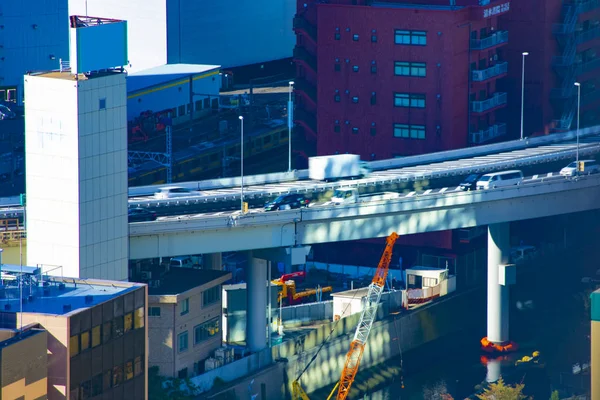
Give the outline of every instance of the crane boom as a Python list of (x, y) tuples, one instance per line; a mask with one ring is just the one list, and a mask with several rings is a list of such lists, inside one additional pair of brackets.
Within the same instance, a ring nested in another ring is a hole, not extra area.
[(347, 354), (345, 365), (340, 378), (338, 392), (336, 400), (344, 400), (348, 396), (352, 384), (356, 376), (368, 337), (377, 313), (378, 306), (388, 273), (394, 244), (400, 235), (394, 232), (386, 239), (386, 246), (371, 284), (369, 286), (365, 304), (349, 351)]

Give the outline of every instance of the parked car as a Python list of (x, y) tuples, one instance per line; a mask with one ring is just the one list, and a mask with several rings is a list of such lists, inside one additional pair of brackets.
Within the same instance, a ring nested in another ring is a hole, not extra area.
[(164, 199), (181, 197), (185, 197), (193, 195), (197, 195), (201, 193), (185, 188), (181, 187), (177, 187), (166, 187), (160, 188), (156, 193), (155, 191), (154, 197), (158, 199)]
[(265, 211), (271, 211), (282, 210), (295, 209), (303, 207), (308, 207), (310, 200), (303, 195), (299, 194), (290, 194), (288, 195), (283, 195), (278, 197), (274, 200), (266, 204), (264, 208)]
[(518, 170), (513, 170), (509, 171), (506, 171), (486, 174), (479, 178), (477, 182), (477, 190), (481, 190), (490, 189), (494, 188), (507, 186), (518, 185), (522, 183), (523, 179), (523, 175), (522, 171)]
[(478, 189), (477, 188), (477, 182), (480, 176), (479, 174), (471, 174), (460, 183), (460, 189), (464, 191), (469, 191)]
[(0, 120), (3, 120), (12, 119), (16, 118), (16, 114), (11, 110), (7, 106), (0, 104)]
[[(598, 161), (592, 160), (580, 160), (580, 162), (584, 163), (584, 170), (581, 174), (592, 174), (600, 172), (600, 167), (597, 162)], [(571, 176), (576, 175), (577, 171), (577, 162), (575, 161), (569, 164), (565, 167), (560, 170), (560, 175), (565, 176)]]
[(128, 222), (138, 222), (155, 221), (157, 218), (157, 214), (153, 212), (143, 208), (130, 208), (128, 211)]

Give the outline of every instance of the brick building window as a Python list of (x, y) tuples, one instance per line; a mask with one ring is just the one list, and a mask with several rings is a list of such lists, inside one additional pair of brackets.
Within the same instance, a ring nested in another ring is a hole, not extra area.
[(355, 65), (353, 67), (352, 66), (353, 72), (359, 72), (359, 66)]
[(376, 105), (377, 100), (376, 99), (376, 92), (372, 92), (371, 94), (370, 103), (372, 105)]
[(221, 286), (219, 285), (212, 288), (203, 291), (203, 307), (210, 305), (215, 303), (221, 299)]
[(377, 35), (371, 35), (371, 41), (372, 43), (376, 43), (377, 41)]
[(200, 343), (219, 334), (220, 330), (220, 318), (216, 317), (194, 327), (194, 343), (195, 345)]
[(336, 40), (340, 40), (341, 38), (341, 34), (338, 32), (337, 31), (334, 35), (334, 39)]
[(177, 342), (178, 342), (178, 351), (179, 353), (184, 352), (188, 350), (188, 332), (186, 331), (179, 334)]
[(426, 63), (417, 62), (413, 62), (395, 61), (394, 66), (394, 75), (398, 76), (426, 77)]
[(352, 99), (352, 102), (356, 104), (360, 101), (359, 100), (358, 96), (354, 96)]
[(359, 41), (359, 36), (358, 34), (354, 34), (353, 37), (353, 41)]
[(186, 298), (180, 302), (180, 315), (185, 315), (189, 313), (189, 298)]
[(359, 131), (358, 127), (353, 127), (352, 129), (352, 133), (354, 134), (358, 134), (359, 132)]
[(394, 126), (393, 133), (394, 137), (400, 138), (419, 139), (425, 139), (425, 125), (418, 125), (400, 124), (396, 123)]
[(425, 108), (426, 103), (425, 94), (403, 93), (394, 93), (394, 106), (397, 107), (421, 108)]
[(395, 44), (404, 45), (426, 46), (427, 42), (426, 31), (406, 30), (401, 30), (397, 29), (395, 32)]

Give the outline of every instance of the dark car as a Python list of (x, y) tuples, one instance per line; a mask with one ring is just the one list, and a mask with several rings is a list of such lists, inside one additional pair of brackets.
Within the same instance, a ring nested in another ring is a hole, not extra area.
[(273, 211), (280, 210), (295, 209), (303, 207), (307, 207), (310, 202), (304, 195), (298, 194), (290, 194), (288, 195), (283, 195), (278, 197), (274, 200), (266, 204), (264, 208), (265, 211)]
[(460, 189), (464, 191), (476, 190), (476, 185), (479, 178), (479, 174), (470, 174), (460, 185)]
[(157, 218), (157, 214), (151, 211), (147, 210), (143, 208), (130, 208), (128, 211), (128, 222), (136, 222), (155, 221)]

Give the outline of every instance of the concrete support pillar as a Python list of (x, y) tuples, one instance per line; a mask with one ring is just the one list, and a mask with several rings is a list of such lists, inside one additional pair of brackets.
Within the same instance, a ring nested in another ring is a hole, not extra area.
[(509, 223), (499, 223), (488, 226), (488, 259), (487, 294), (487, 339), (494, 344), (502, 344), (509, 341), (509, 287), (500, 283), (500, 271), (501, 265), (506, 265), (509, 261), (510, 244), (509, 233)]
[(202, 257), (202, 264), (203, 269), (222, 270), (223, 268), (222, 257), (222, 253), (211, 253), (209, 254), (204, 254)]
[(250, 252), (248, 262), (248, 267), (246, 271), (247, 289), (247, 307), (246, 330), (246, 346), (252, 352), (260, 351), (266, 347), (267, 340), (266, 336), (267, 322), (267, 261), (265, 260), (252, 257)]
[(591, 399), (600, 399), (600, 289), (591, 294), (591, 375)]

